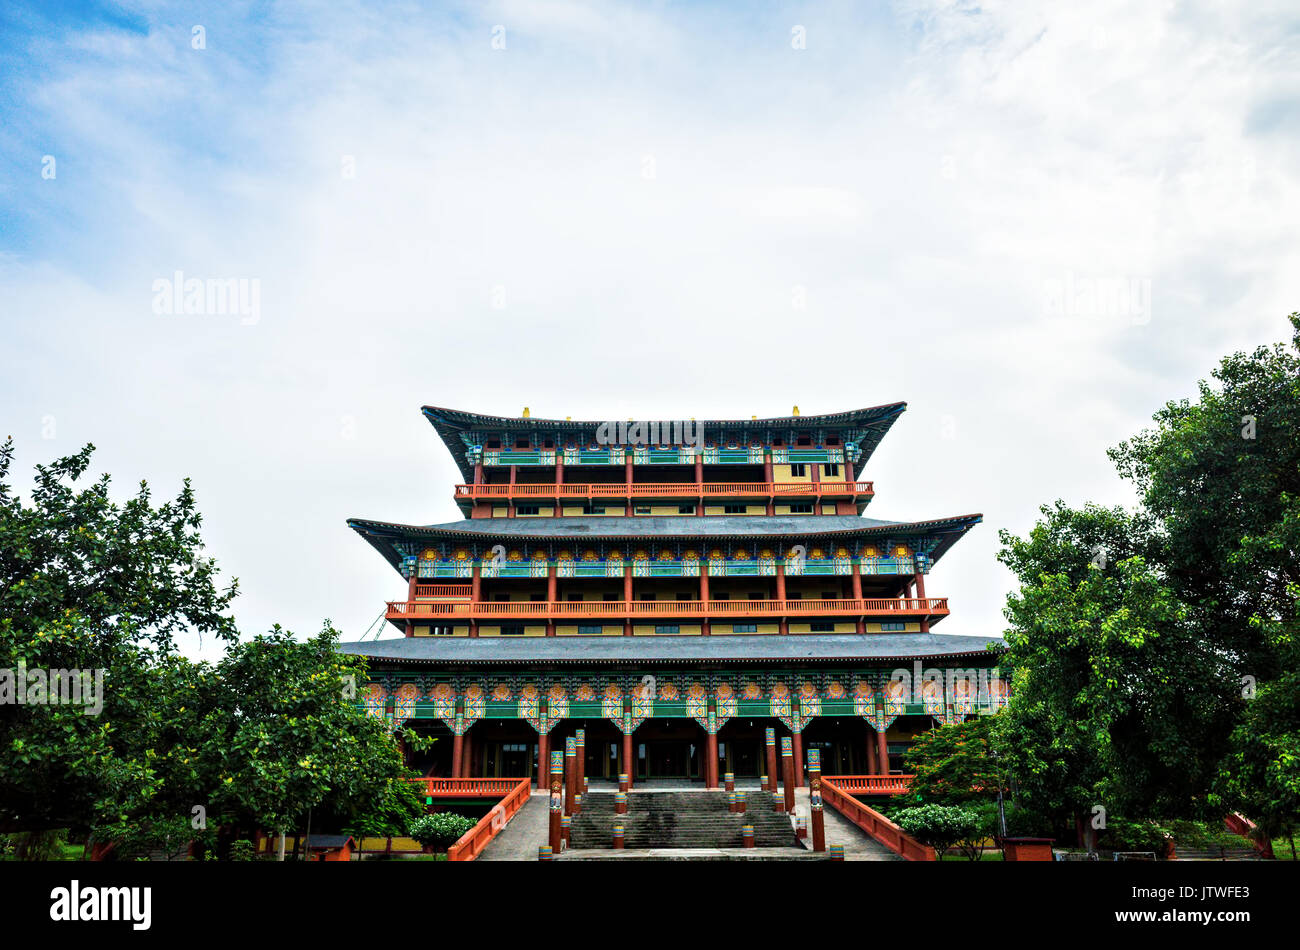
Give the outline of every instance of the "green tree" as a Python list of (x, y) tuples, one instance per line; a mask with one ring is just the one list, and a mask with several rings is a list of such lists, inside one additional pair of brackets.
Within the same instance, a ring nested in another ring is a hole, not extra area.
[(175, 499), (156, 506), (146, 483), (122, 506), (110, 500), (108, 475), (77, 491), (90, 463), (93, 445), (48, 466), (38, 465), (29, 504), (9, 484), (14, 447), (9, 439), (0, 448), (0, 670), (105, 670), (101, 714), (87, 717), (83, 706), (0, 703), (0, 829), (34, 831), (65, 827), (87, 828), (97, 820), (99, 804), (122, 795), (147, 796), (154, 781), (147, 756), (156, 732), (155, 673), (175, 662), (175, 633), (187, 629), (229, 641), (237, 634), (227, 610), (238, 586), (218, 587), (214, 563), (201, 555), (200, 516), (188, 481)]
[(924, 733), (916, 738), (904, 758), (913, 777), (908, 790), (924, 801), (945, 804), (958, 804), (977, 801), (983, 802), (995, 797), (1001, 781), (997, 762), (992, 756), (990, 740), (993, 717), (983, 716), (960, 723), (942, 726)]
[(1109, 452), (1117, 469), (1139, 489), (1141, 502), (1135, 513), (1089, 505), (1075, 510), (1058, 501), (1024, 540), (1003, 532), (1001, 560), (1015, 573), (1021, 588), (1008, 597), (1008, 665), (1015, 668), (1013, 699), (994, 733), (1020, 784), (1040, 810), (1073, 812), (1080, 825), (1095, 804), (1131, 818), (1211, 817), (1218, 804), (1208, 794), (1247, 706), (1242, 683), (1275, 681), (1285, 668), (1285, 644), (1292, 643), (1300, 554), (1300, 315), (1292, 314), (1293, 345), (1265, 347), (1224, 358), (1195, 401), (1170, 402), (1154, 416), (1155, 426)]

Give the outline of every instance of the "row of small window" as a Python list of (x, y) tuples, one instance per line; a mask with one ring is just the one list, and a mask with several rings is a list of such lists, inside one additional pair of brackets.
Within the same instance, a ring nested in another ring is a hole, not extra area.
[[(503, 625), (500, 629), (501, 636), (524, 636), (524, 625)], [(578, 635), (603, 635), (604, 629), (602, 625), (578, 625)], [(654, 627), (656, 634), (672, 635), (680, 633), (680, 625), (665, 624)], [(814, 622), (810, 624), (810, 632), (834, 632), (835, 623)], [(732, 633), (757, 633), (757, 624), (732, 624)], [(436, 625), (431, 628), (431, 636), (452, 636), (453, 628), (448, 625)], [(881, 623), (881, 630), (885, 632), (900, 632), (905, 630), (905, 623)]]
[[(689, 602), (698, 600), (693, 594), (679, 592), (674, 595), (676, 601)], [(602, 600), (606, 602), (618, 602), (622, 600), (621, 593), (602, 593)], [(731, 594), (727, 592), (717, 592), (710, 595), (713, 600), (727, 601), (731, 599)], [(822, 591), (819, 599), (826, 600), (842, 599), (839, 593)], [(750, 592), (744, 599), (761, 601), (769, 599), (761, 592)], [(799, 601), (805, 597), (800, 591), (788, 591), (786, 600)], [(510, 598), (508, 594), (494, 594), (491, 598), (492, 602), (509, 602)], [(546, 600), (546, 595), (538, 593), (529, 594), (529, 602), (540, 602)], [(583, 596), (578, 593), (571, 593), (567, 595), (568, 602), (582, 602)], [(651, 601), (656, 597), (652, 594), (640, 599)]]
[[(514, 449), (529, 449), (536, 448), (528, 438), (516, 438), (513, 445)], [(484, 448), (491, 450), (498, 450), (502, 448), (502, 440), (498, 438), (490, 438), (485, 441)], [(813, 443), (810, 436), (799, 436), (794, 443), (795, 447), (811, 447)], [(555, 440), (551, 438), (542, 438), (539, 448), (552, 449), (556, 447)], [(839, 446), (839, 438), (835, 436), (828, 436), (825, 441), (826, 446)], [(775, 438), (771, 444), (775, 447), (783, 447), (785, 443), (782, 438)], [(601, 448), (606, 447), (595, 442), (589, 443), (592, 448)], [(672, 448), (677, 446), (670, 444), (655, 446), (661, 448)]]
[[(809, 503), (797, 503), (789, 505), (790, 514), (813, 514), (813, 505)], [(539, 515), (541, 505), (518, 505), (515, 513), (520, 516)], [(748, 513), (750, 506), (742, 505), (724, 505), (724, 515), (743, 515)], [(607, 506), (592, 505), (584, 507), (584, 514), (590, 514), (601, 515), (606, 514)], [(677, 513), (681, 515), (694, 515), (696, 511), (696, 505), (679, 505)], [(634, 515), (649, 515), (653, 512), (651, 506), (634, 506)], [(620, 506), (618, 510), (625, 510)]]

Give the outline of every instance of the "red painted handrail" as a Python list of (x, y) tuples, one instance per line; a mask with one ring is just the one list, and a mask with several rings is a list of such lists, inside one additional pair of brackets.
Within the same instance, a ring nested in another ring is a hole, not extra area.
[(938, 858), (933, 848), (923, 844), (905, 833), (902, 829), (887, 818), (856, 799), (837, 783), (841, 777), (831, 776), (822, 778), (821, 786), (824, 804), (834, 808), (874, 839), (908, 861), (934, 861)]
[(512, 778), (453, 778), (424, 777), (408, 779), (409, 781), (422, 787), (424, 795), (434, 797), (486, 797), (509, 794), (519, 780)]
[(947, 598), (881, 598), (877, 599), (787, 600), (631, 601), (546, 601), (418, 602), (402, 601), (388, 602), (387, 618), (392, 619), (415, 617), (508, 618), (553, 618), (606, 616), (685, 617), (728, 616), (851, 616), (886, 615), (935, 617), (949, 614)]
[(590, 499), (616, 497), (733, 497), (740, 496), (763, 497), (799, 496), (810, 497), (830, 497), (874, 495), (873, 483), (830, 480), (818, 482), (727, 482), (613, 483), (537, 484), (527, 483), (501, 484), (457, 484), (455, 491), (456, 497), (464, 499), (485, 499), (522, 497), (572, 499)]
[(514, 815), (529, 799), (531, 792), (531, 781), (527, 778), (498, 780), (512, 785), (512, 790), (472, 828), (447, 850), (447, 861), (473, 861), (486, 846), (505, 826)]
[(415, 593), (415, 598), (437, 598), (460, 599), (468, 600), (471, 596), (471, 584), (416, 584)]
[(833, 781), (841, 791), (853, 794), (882, 794), (895, 795), (907, 793), (913, 775), (844, 775), (828, 776), (823, 779)]

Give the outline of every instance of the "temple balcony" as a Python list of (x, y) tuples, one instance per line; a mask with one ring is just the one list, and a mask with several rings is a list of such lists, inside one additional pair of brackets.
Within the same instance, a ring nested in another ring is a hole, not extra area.
[(820, 481), (780, 482), (664, 482), (554, 483), (524, 483), (458, 484), (454, 495), (459, 503), (498, 501), (514, 502), (567, 501), (586, 503), (613, 500), (625, 502), (664, 499), (687, 499), (701, 503), (709, 499), (744, 499), (764, 502), (840, 500), (866, 503), (874, 494), (873, 483), (827, 479)]
[[(908, 598), (760, 600), (728, 599), (724, 600), (510, 601), (472, 601), (466, 587), (462, 594), (431, 599), (388, 602), (386, 617), (390, 620), (412, 620), (422, 618), (480, 620), (523, 619), (561, 620), (567, 618), (609, 617), (620, 618), (676, 618), (767, 617), (777, 619), (789, 617), (842, 617), (851, 619), (890, 620), (916, 619), (934, 622), (949, 614), (947, 598)], [(448, 587), (464, 585), (436, 585)]]

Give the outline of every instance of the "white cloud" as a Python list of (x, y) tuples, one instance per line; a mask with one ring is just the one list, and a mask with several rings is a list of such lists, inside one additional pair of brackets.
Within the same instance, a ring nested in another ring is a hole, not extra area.
[[(670, 418), (829, 411), (905, 398), (911, 406), (873, 461), (874, 516), (915, 518), (983, 510), (987, 521), (944, 558), (928, 587), (955, 609), (938, 631), (997, 633), (1008, 577), (994, 561), (997, 528), (1025, 531), (1044, 500), (1127, 500), (1103, 454), (1168, 398), (1188, 394), (1221, 353), (1282, 337), (1297, 253), (1296, 143), (1283, 132), (1296, 95), (1295, 18), (1284, 6), (1060, 5), (906, 3), (886, 20), (850, 5), (744, 14), (724, 8), (625, 8), (521, 3), (467, 8), (454, 18), (397, 8), (319, 6), (302, 17), (208, 23), (208, 49), (191, 51), (186, 13), (164, 10), (149, 37), (93, 36), (28, 92), (61, 156), (57, 192), (35, 174), (27, 192), (53, 209), (3, 267), (7, 351), (19, 357), (0, 388), (25, 463), (93, 439), (123, 487), (148, 476), (161, 491), (194, 476), (214, 554), (245, 587), (238, 615), (249, 631), (277, 622), (306, 633), (325, 615), (357, 636), (402, 583), (342, 522), (349, 515), (428, 523), (458, 517), (449, 492), (458, 475), (417, 408), (424, 403), (559, 416)], [(159, 317), (150, 312), (150, 281), (179, 269), (195, 276), (260, 278), (262, 321)], [(1151, 317), (1146, 323), (1045, 312), (1045, 286), (1067, 279), (1149, 279)], [(59, 416), (58, 440), (39, 440), (41, 417)], [(791, 50), (790, 27), (807, 26), (808, 49)], [(506, 25), (507, 49), (490, 48), (492, 25)]]

